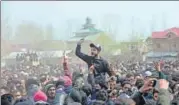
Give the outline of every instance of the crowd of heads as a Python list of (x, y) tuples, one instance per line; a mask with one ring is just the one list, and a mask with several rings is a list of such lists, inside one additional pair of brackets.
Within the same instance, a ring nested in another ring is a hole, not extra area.
[[(111, 63), (111, 65), (109, 61), (110, 77), (107, 73), (103, 78), (94, 77), (93, 72), (94, 67), (86, 68), (87, 72), (83, 72), (77, 67), (71, 65), (77, 65), (68, 63), (65, 57), (63, 64), (53, 65), (44, 64), (40, 62), (38, 65), (33, 65), (31, 64), (25, 65), (26, 58), (31, 61), (37, 61), (38, 56), (34, 53), (35, 54), (27, 54), (16, 55), (17, 64), (1, 68), (2, 85), (0, 89), (1, 89), (1, 105), (73, 105), (124, 105), (158, 105), (157, 102), (159, 97), (160, 91), (160, 82), (161, 76), (157, 69), (156, 64), (160, 64), (160, 68), (163, 74), (163, 78), (167, 80), (169, 84), (167, 91), (169, 92), (169, 98), (171, 105), (179, 105), (179, 61), (165, 61), (165, 60), (154, 62), (126, 62), (118, 61), (121, 63)], [(142, 98), (136, 95), (137, 93), (142, 91)], [(151, 88), (146, 90), (146, 85)], [(91, 51), (95, 54), (99, 52)], [(18, 66), (22, 64), (24, 66)], [(143, 100), (145, 102), (140, 102)], [(140, 101), (139, 103), (138, 98)]]

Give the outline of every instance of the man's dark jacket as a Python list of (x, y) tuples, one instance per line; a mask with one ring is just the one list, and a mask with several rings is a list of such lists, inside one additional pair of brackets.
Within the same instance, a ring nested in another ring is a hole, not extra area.
[(88, 68), (92, 66), (93, 64), (95, 69), (94, 72), (94, 76), (95, 78), (101, 75), (101, 74), (104, 75), (106, 74), (104, 73), (108, 73), (110, 75), (109, 65), (107, 61), (100, 57), (100, 59), (97, 59), (91, 56), (85, 54), (81, 52), (81, 45), (78, 44), (76, 48), (76, 55), (88, 64)]

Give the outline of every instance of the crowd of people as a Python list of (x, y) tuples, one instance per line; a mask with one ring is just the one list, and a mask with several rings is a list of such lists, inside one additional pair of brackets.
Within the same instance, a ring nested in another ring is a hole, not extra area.
[[(76, 64), (72, 64), (68, 62), (68, 57), (64, 52), (63, 60), (63, 64), (46, 65), (41, 63), (38, 65), (32, 66), (17, 67), (17, 66), (1, 68), (1, 86), (0, 90), (1, 98), (1, 105), (179, 105), (179, 61), (167, 61), (163, 60), (152, 62), (129, 62), (123, 63), (122, 61), (116, 62), (111, 63), (106, 60), (100, 56), (101, 46), (93, 43), (90, 44), (91, 52), (90, 56), (81, 52), (81, 45), (84, 40), (80, 40), (77, 45), (75, 54), (87, 64), (88, 68), (86, 70), (78, 68)], [(23, 58), (18, 56), (16, 61), (22, 61), (18, 58)]]
[(38, 56), (36, 52), (30, 52), (28, 51), (27, 53), (23, 53), (19, 54), (16, 55), (16, 61), (19, 62), (32, 61), (30, 62), (34, 61), (37, 61), (38, 60)]

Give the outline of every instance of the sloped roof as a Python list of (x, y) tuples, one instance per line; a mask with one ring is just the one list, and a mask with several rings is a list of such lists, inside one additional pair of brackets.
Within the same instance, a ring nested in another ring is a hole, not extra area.
[(84, 37), (73, 37), (68, 40), (69, 41), (76, 41), (74, 42), (78, 41)]
[(152, 34), (152, 38), (166, 38), (166, 36), (169, 32), (173, 32), (178, 38), (179, 36), (179, 28), (175, 27), (162, 31), (154, 32)]
[(82, 29), (76, 32), (77, 34), (80, 33), (92, 33), (95, 32), (93, 33), (97, 32), (101, 32), (101, 31), (95, 28), (89, 28), (85, 29)]
[(79, 37), (75, 36), (68, 40), (69, 41), (78, 41), (83, 38), (86, 40), (94, 41), (95, 40), (102, 34), (98, 33), (99, 34), (95, 34), (86, 36), (80, 36), (82, 37), (78, 36)]

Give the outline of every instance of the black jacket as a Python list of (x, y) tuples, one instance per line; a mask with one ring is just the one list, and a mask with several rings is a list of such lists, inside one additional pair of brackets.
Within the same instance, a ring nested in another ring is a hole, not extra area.
[(94, 65), (95, 70), (94, 71), (94, 77), (96, 77), (102, 74), (105, 75), (105, 73), (108, 73), (110, 76), (109, 66), (108, 62), (102, 58), (100, 56), (100, 59), (97, 59), (91, 56), (85, 54), (81, 52), (81, 45), (77, 45), (76, 50), (76, 55), (88, 64), (88, 68), (93, 65)]

